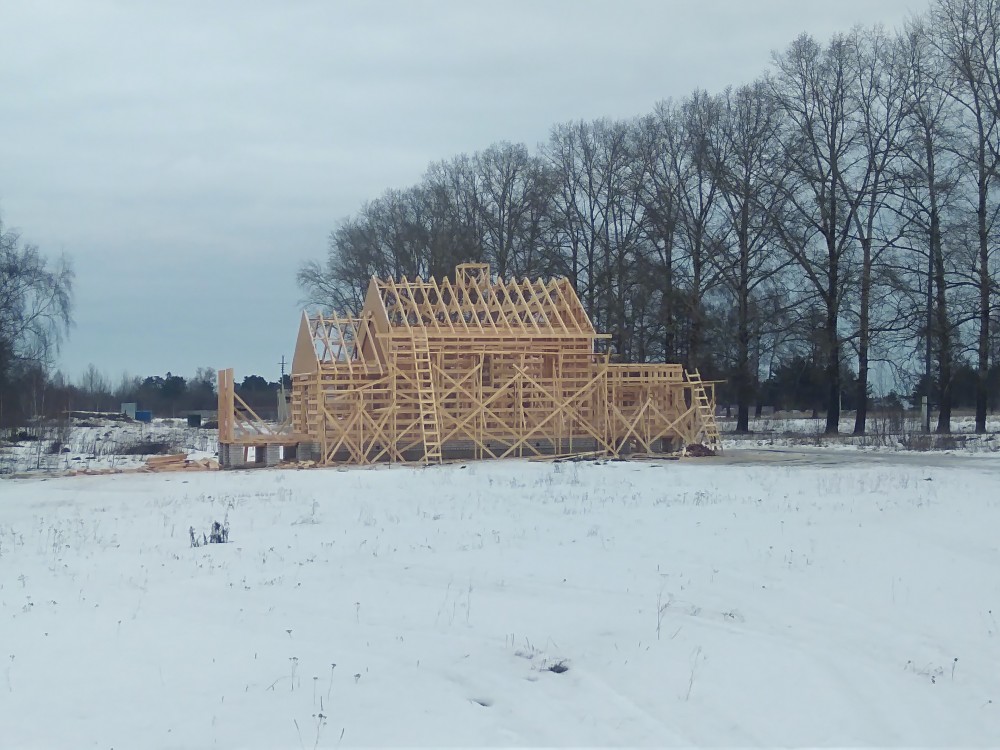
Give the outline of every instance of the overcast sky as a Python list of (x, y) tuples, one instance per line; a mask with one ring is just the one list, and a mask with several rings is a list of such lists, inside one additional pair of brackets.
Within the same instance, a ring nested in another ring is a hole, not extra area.
[(75, 379), (91, 361), (109, 375), (192, 374), (198, 366), (235, 367), (237, 379), (255, 372), (276, 380), (280, 357), (291, 359), (300, 311), (295, 272), (303, 260), (325, 256), (327, 235), (339, 221), (388, 188), (415, 184), (431, 161), (480, 150), (499, 140), (524, 142), (533, 150), (559, 121), (643, 115), (659, 100), (746, 82), (767, 68), (771, 53), (804, 31), (823, 39), (856, 23), (895, 26), (927, 6), (926, 0), (581, 0), (386, 2), (138, 2), (10, 0), (0, 3), (0, 209), (4, 223), (50, 254), (67, 253), (76, 269), (76, 324), (57, 364)]

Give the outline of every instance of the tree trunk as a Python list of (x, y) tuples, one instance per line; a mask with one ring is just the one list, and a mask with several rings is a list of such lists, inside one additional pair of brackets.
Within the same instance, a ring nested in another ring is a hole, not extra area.
[(690, 316), (690, 323), (687, 358), (688, 364), (688, 369), (694, 370), (699, 368), (701, 364), (702, 328), (700, 300), (703, 268), (702, 267), (701, 252), (700, 247), (692, 256), (692, 288), (689, 300)]
[(662, 302), (663, 306), (664, 344), (664, 361), (669, 361), (676, 358), (676, 345), (675, 341), (673, 299), (674, 294), (673, 273), (672, 242), (668, 239), (664, 239), (665, 281)]
[(945, 267), (941, 244), (940, 220), (938, 213), (936, 190), (931, 186), (930, 248), (933, 258), (936, 294), (934, 336), (937, 342), (939, 385), (939, 413), (936, 430), (940, 434), (949, 434), (952, 408), (952, 361), (953, 357), (947, 303)]
[[(828, 272), (828, 288), (826, 298), (826, 318), (824, 331), (826, 354), (825, 371), (828, 386), (827, 401), (827, 416), (825, 434), (834, 435), (839, 434), (840, 406), (840, 344), (837, 326), (838, 322), (838, 297), (839, 291), (837, 285), (839, 267), (835, 250), (831, 246), (830, 257), (830, 266)], [(836, 240), (831, 236), (827, 241), (832, 245)]]
[(749, 404), (738, 404), (736, 434), (749, 434)]
[(870, 237), (863, 241), (863, 263), (860, 295), (858, 367), (858, 378), (856, 398), (857, 402), (856, 416), (853, 434), (860, 435), (865, 434), (867, 416), (868, 381), (869, 377), (870, 319), (870, 302), (872, 265), (871, 246)]
[[(981, 434), (986, 432), (986, 424), (988, 389), (989, 351), (990, 295), (990, 275), (988, 269), (988, 251), (983, 246), (980, 251), (979, 308), (980, 325), (978, 347), (978, 366), (976, 388), (976, 419), (975, 429), (976, 433)], [(985, 246), (985, 238), (980, 242)]]
[(749, 432), (749, 411), (754, 375), (750, 367), (750, 325), (749, 296), (750, 292), (749, 265), (749, 241), (747, 232), (749, 224), (748, 201), (744, 201), (741, 213), (741, 223), (739, 235), (740, 249), (739, 267), (740, 271), (738, 294), (737, 389), (737, 398), (738, 412), (736, 432), (744, 435)]
[(841, 183), (838, 160), (832, 155), (831, 162), (828, 213), (825, 236), (828, 256), (826, 307), (826, 347), (827, 351), (826, 374), (828, 381), (826, 435), (839, 435), (840, 405), (841, 398), (840, 387), (840, 342), (838, 332), (838, 326), (840, 295), (839, 262), (840, 256), (837, 244), (838, 216), (837, 191)]
[(976, 387), (976, 400), (975, 431), (979, 434), (985, 433), (988, 390), (990, 304), (989, 241), (986, 216), (989, 181), (986, 164), (985, 139), (982, 135), (983, 127), (980, 122), (980, 138), (978, 158), (979, 164), (979, 190), (977, 212), (979, 248), (979, 314), (978, 367)]
[(748, 306), (745, 293), (741, 291), (738, 329), (737, 374), (736, 390), (738, 411), (736, 433), (745, 434), (749, 432), (749, 411), (752, 394), (752, 374), (750, 370), (749, 344), (750, 336), (747, 315)]
[(840, 370), (839, 366), (840, 354), (840, 348), (836, 326), (836, 315), (831, 322), (828, 318), (827, 327), (827, 344), (829, 351), (828, 360), (825, 368), (828, 381), (827, 406), (827, 416), (825, 434), (830, 435), (835, 435), (839, 433), (840, 408)]

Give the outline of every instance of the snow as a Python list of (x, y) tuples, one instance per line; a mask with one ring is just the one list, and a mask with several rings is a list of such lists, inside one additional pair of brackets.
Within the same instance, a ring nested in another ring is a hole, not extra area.
[[(150, 424), (97, 418), (76, 420), (71, 425), (51, 426), (43, 431), (42, 439), (10, 444), (0, 443), (0, 476), (32, 474), (58, 475), (81, 470), (129, 470), (142, 466), (150, 454), (134, 453), (138, 445), (152, 441), (163, 442), (170, 446), (169, 452), (186, 452), (192, 460), (217, 457), (217, 430), (212, 428), (192, 428), (182, 419), (156, 419)], [(958, 453), (965, 455), (1000, 453), (1000, 417), (989, 415), (985, 435), (974, 435), (974, 418), (966, 415), (956, 417), (952, 424), (954, 436), (923, 436), (918, 422), (907, 420), (902, 431), (894, 431), (876, 414), (869, 422), (870, 432), (866, 435), (853, 437), (854, 417), (846, 415), (840, 422), (840, 436), (824, 436), (825, 419), (783, 415), (750, 420), (750, 435), (734, 435), (735, 420), (720, 418), (723, 449), (822, 448), (827, 451), (864, 452), (901, 452), (906, 451)]]
[[(992, 745), (1000, 735), (1000, 540), (1000, 459), (938, 455), (927, 465), (886, 455), (867, 461), (761, 461), (733, 450), (725, 459), (648, 462), (487, 462), (426, 468), (396, 467), (18, 479), (0, 482), (0, 726), (5, 747), (241, 747), (613, 745), (617, 746)], [(189, 527), (201, 533), (223, 519), (231, 526), (229, 544), (190, 547)]]
[[(825, 431), (826, 423), (825, 414), (815, 418), (805, 416), (798, 412), (790, 412), (799, 416), (789, 416), (785, 413), (779, 416), (765, 416), (749, 419), (749, 431), (756, 433), (815, 435), (820, 435)], [(975, 432), (975, 419), (973, 415), (959, 414), (952, 417), (951, 426), (952, 432), (958, 434), (967, 434)], [(874, 410), (869, 413), (867, 424), (869, 431), (885, 432), (893, 421), (886, 413)], [(843, 413), (838, 425), (841, 435), (848, 435), (853, 431), (855, 424), (855, 416), (853, 412)], [(907, 431), (921, 432), (922, 423), (919, 417), (907, 416), (901, 422)], [(1000, 415), (988, 414), (986, 424), (987, 432), (1000, 432)], [(719, 416), (720, 427), (724, 430), (735, 429), (736, 421), (735, 417), (728, 418)], [(937, 413), (932, 415), (932, 428), (936, 427)]]
[(152, 442), (164, 442), (173, 450), (187, 452), (191, 459), (211, 458), (217, 455), (218, 434), (216, 429), (194, 428), (187, 426), (186, 419), (155, 419), (149, 424), (132, 421), (113, 421), (105, 419), (76, 420), (70, 425), (50, 427), (42, 431), (41, 439), (21, 442), (5, 446), (0, 442), (0, 475), (31, 473), (55, 474), (84, 469), (128, 469), (142, 466), (150, 454), (132, 454), (141, 444)]
[[(973, 416), (963, 415), (954, 417), (951, 424), (952, 435), (924, 435), (920, 419), (907, 418), (900, 423), (896, 423), (875, 411), (867, 422), (867, 434), (854, 436), (854, 415), (843, 416), (839, 423), (839, 436), (825, 436), (826, 418), (788, 417), (764, 417), (749, 420), (749, 434), (741, 435), (734, 434), (737, 420), (719, 417), (723, 448), (784, 447), (821, 446), (826, 449), (854, 452), (861, 451), (885, 451), (956, 452), (967, 454), (1000, 452), (1000, 416), (988, 415), (985, 434), (975, 434), (975, 420)], [(932, 430), (936, 425), (936, 421), (932, 421)]]

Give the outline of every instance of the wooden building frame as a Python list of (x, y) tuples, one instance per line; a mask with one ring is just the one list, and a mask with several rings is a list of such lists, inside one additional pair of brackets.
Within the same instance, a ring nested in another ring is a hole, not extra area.
[(356, 316), (303, 313), (292, 363), (290, 423), (269, 429), (235, 393), (231, 370), (219, 371), (220, 456), (224, 467), (247, 464), (248, 446), (264, 446), (269, 464), (276, 446), (322, 465), (420, 461), (433, 464), (449, 458), (476, 459), (592, 453), (609, 456), (677, 450), (696, 442), (719, 448), (713, 384), (677, 364), (614, 364), (597, 343), (610, 337), (595, 330), (568, 279), (494, 281), (486, 264), (459, 264), (455, 279), (370, 280), (362, 311)]

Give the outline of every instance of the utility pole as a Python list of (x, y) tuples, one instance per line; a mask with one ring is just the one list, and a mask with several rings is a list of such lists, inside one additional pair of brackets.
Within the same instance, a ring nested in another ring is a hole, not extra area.
[(279, 396), (278, 399), (278, 416), (279, 422), (284, 422), (287, 417), (287, 401), (284, 382), (285, 376), (285, 358), (282, 354), (280, 364)]

